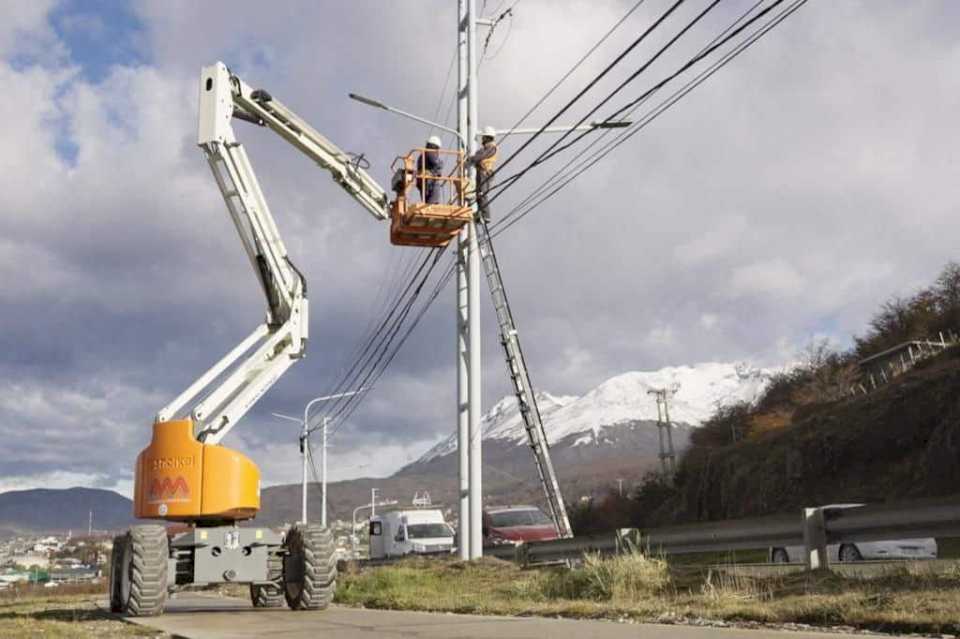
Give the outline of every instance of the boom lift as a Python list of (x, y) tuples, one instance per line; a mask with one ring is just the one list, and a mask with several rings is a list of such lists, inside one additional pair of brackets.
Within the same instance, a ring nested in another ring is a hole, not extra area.
[(239, 528), (236, 523), (252, 518), (260, 507), (259, 469), (249, 458), (220, 444), (221, 440), (289, 367), (304, 356), (308, 337), (307, 281), (290, 260), (247, 156), (232, 127), (234, 117), (269, 128), (332, 174), (333, 178), (377, 219), (388, 218), (388, 196), (358, 163), (265, 91), (252, 89), (220, 63), (202, 69), (200, 85), (198, 143), (203, 150), (267, 301), (266, 319), (252, 333), (157, 414), (151, 444), (139, 454), (136, 465), (134, 504), (135, 516), (190, 524), (189, 529), (169, 537), (163, 525), (137, 526), (115, 539), (111, 562), (111, 609), (131, 615), (161, 614), (168, 591), (184, 585), (224, 582), (248, 583), (254, 607), (277, 607), (285, 600), (292, 609), (324, 609), (333, 597), (336, 575), (333, 538), (327, 529), (297, 523), (283, 537), (267, 528)]
[[(162, 613), (168, 591), (191, 584), (248, 583), (254, 607), (280, 607), (284, 601), (293, 609), (323, 609), (332, 601), (336, 578), (333, 538), (327, 529), (296, 523), (282, 536), (267, 528), (239, 528), (238, 522), (253, 518), (261, 505), (259, 468), (245, 456), (220, 444), (221, 440), (288, 368), (304, 356), (308, 337), (307, 282), (288, 255), (243, 146), (237, 139), (231, 123), (236, 118), (270, 129), (329, 172), (337, 183), (378, 220), (391, 219), (391, 242), (403, 246), (446, 246), (471, 219), (472, 209), (466, 204), (463, 154), (459, 151), (438, 151), (455, 157), (455, 168), (445, 177), (418, 172), (416, 157), (427, 149), (415, 149), (395, 162), (394, 202), (357, 162), (264, 90), (254, 90), (219, 62), (201, 70), (198, 143), (203, 150), (266, 299), (267, 313), (263, 323), (156, 415), (151, 444), (137, 456), (133, 507), (137, 517), (189, 524), (186, 530), (169, 536), (164, 525), (140, 525), (115, 538), (111, 558), (110, 609), (137, 617)], [(482, 259), (493, 298), (506, 359), (548, 504), (561, 537), (572, 536), (534, 395), (486, 225), (479, 225)], [(445, 199), (435, 204), (413, 203), (407, 198), (411, 186), (440, 180)]]

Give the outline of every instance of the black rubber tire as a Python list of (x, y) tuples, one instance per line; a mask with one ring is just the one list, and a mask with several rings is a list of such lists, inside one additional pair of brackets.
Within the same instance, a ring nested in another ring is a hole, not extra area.
[(789, 556), (787, 552), (784, 548), (774, 548), (771, 554), (772, 563), (785, 564), (790, 562)]
[(330, 531), (314, 525), (295, 524), (287, 533), (284, 545), (286, 552), (283, 563), (284, 595), (288, 605), (292, 610), (321, 610), (327, 608), (332, 601), (336, 589), (337, 566), (333, 536)]
[(125, 536), (123, 543), (123, 553), (120, 560), (120, 611), (130, 617), (154, 616), (162, 614), (167, 594), (167, 571), (169, 552), (168, 540), (165, 527), (158, 525), (143, 525), (131, 528)]
[(858, 548), (853, 544), (843, 544), (838, 551), (838, 557), (839, 561), (847, 563), (862, 561), (862, 556)]
[(276, 583), (274, 585), (250, 584), (250, 593), (252, 605), (256, 608), (276, 608), (284, 605), (283, 570), (283, 556), (271, 549), (268, 559), (268, 579)]
[(114, 536), (110, 562), (109, 588), (110, 598), (110, 610), (114, 613), (119, 613), (123, 611), (123, 605), (121, 591), (121, 563), (124, 551), (124, 545), (128, 536), (125, 535)]

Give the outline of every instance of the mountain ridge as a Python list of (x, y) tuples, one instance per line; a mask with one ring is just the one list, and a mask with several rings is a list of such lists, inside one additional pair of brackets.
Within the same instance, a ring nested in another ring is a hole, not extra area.
[[(647, 391), (664, 387), (676, 391), (670, 401), (674, 444), (678, 456), (687, 448), (692, 431), (724, 403), (755, 400), (770, 381), (773, 372), (740, 362), (724, 363), (708, 362), (686, 366), (668, 367), (654, 371), (631, 371), (612, 377), (581, 395), (556, 395), (539, 390), (537, 396), (554, 463), (567, 502), (607, 492), (624, 480), (628, 487), (659, 467), (659, 437), (656, 401)], [(481, 420), (484, 443), (483, 497), (487, 503), (542, 502), (542, 493), (515, 398), (511, 394), (494, 403)], [(458, 492), (456, 438), (454, 433), (387, 478), (358, 478), (329, 484), (330, 519), (350, 519), (355, 506), (369, 501), (370, 489), (377, 488), (381, 497), (406, 501), (417, 491), (428, 490), (435, 501), (454, 505)], [(262, 509), (256, 520), (263, 525), (274, 525), (299, 519), (300, 484), (266, 486), (262, 493)], [(21, 508), (18, 518), (4, 518), (4, 496), (11, 492), (0, 494), (0, 526), (19, 529), (48, 530), (86, 529), (89, 507), (74, 499), (75, 509), (59, 523)], [(95, 505), (95, 528), (119, 529), (133, 523), (131, 500), (114, 492), (110, 491), (115, 509)], [(34, 489), (34, 510), (60, 514), (59, 501), (45, 489)], [(320, 490), (312, 484), (309, 491), (311, 513), (318, 512)]]
[(0, 494), (0, 527), (9, 531), (29, 533), (60, 532), (70, 530), (81, 532), (88, 530), (91, 510), (93, 514), (93, 528), (97, 530), (120, 530), (136, 522), (133, 513), (132, 500), (112, 490), (81, 487), (72, 487), (64, 489), (39, 488), (8, 491)]
[[(753, 366), (745, 362), (705, 362), (691, 365), (666, 367), (653, 371), (630, 371), (611, 377), (581, 396), (552, 394), (538, 390), (536, 395), (548, 441), (551, 445), (573, 434), (581, 433), (578, 446), (596, 440), (600, 428), (631, 422), (657, 420), (657, 406), (649, 391), (664, 388), (674, 391), (670, 403), (671, 420), (675, 424), (698, 426), (722, 406), (739, 401), (754, 402), (769, 383), (774, 371)], [(510, 394), (498, 400), (480, 420), (483, 440), (510, 440), (521, 446), (526, 443), (526, 435), (515, 397)], [(411, 465), (417, 465), (456, 451), (457, 433), (453, 433), (429, 450)]]

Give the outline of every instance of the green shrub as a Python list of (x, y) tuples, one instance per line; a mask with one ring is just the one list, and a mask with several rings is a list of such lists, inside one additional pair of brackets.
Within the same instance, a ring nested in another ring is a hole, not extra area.
[(639, 552), (634, 552), (610, 557), (601, 557), (595, 554), (587, 555), (581, 568), (554, 571), (544, 575), (540, 583), (540, 589), (543, 596), (549, 599), (556, 598), (572, 600), (581, 599), (629, 603), (661, 593), (670, 583), (667, 563), (660, 559), (652, 559)]

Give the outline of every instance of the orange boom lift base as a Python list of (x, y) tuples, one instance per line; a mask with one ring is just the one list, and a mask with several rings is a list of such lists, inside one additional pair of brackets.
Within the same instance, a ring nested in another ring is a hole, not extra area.
[(139, 518), (189, 522), (210, 522), (237, 521), (253, 518), (260, 506), (260, 473), (258, 468), (247, 456), (223, 446), (203, 444), (194, 437), (194, 422), (189, 419), (153, 423), (152, 442), (137, 457), (134, 494), (135, 516)]

